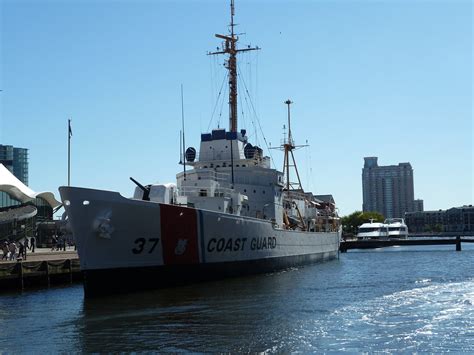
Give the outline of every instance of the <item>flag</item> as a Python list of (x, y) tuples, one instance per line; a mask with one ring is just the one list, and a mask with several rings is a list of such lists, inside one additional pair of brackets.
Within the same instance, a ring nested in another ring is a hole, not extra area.
[(71, 120), (68, 120), (68, 126), (69, 138), (71, 138), (73, 134), (72, 135)]

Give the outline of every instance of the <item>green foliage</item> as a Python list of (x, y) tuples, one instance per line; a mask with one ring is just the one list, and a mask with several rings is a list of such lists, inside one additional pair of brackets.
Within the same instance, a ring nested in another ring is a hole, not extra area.
[(368, 212), (356, 211), (351, 214), (347, 216), (342, 217), (341, 220), (343, 228), (344, 233), (356, 235), (357, 233), (357, 229), (360, 225), (364, 223), (368, 223), (372, 218), (374, 222), (383, 222), (385, 218), (383, 215), (377, 212)]

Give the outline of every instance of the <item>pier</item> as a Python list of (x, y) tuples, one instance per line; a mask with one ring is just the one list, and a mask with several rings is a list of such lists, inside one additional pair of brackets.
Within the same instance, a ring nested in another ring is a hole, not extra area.
[(23, 290), (32, 287), (48, 287), (55, 284), (66, 284), (81, 280), (82, 276), (80, 269), (78, 256), (76, 251), (52, 251), (48, 250), (40, 250), (34, 253), (28, 253), (26, 261), (21, 259), (9, 261), (0, 261), (0, 292), (12, 290)]
[(409, 239), (381, 239), (359, 240), (352, 240), (342, 241), (340, 244), (340, 252), (344, 253), (351, 249), (371, 249), (395, 246), (411, 246), (434, 245), (455, 245), (455, 251), (462, 251), (462, 243), (474, 243), (474, 238), (460, 237), (459, 236), (454, 238), (431, 238)]

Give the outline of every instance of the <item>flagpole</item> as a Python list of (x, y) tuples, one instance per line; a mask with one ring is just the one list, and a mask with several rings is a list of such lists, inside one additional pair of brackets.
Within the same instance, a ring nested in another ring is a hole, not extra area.
[(70, 149), (71, 131), (71, 119), (68, 119), (68, 186), (70, 186)]

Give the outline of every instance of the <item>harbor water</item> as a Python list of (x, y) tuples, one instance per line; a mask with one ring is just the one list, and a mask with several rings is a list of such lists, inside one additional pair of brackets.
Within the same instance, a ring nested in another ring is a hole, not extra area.
[(352, 250), (333, 261), (270, 274), (205, 283), (170, 289), (95, 299), (84, 299), (82, 284), (0, 295), (0, 352), (127, 352), (131, 351), (192, 352), (297, 352), (346, 351), (469, 352), (474, 352), (474, 245), (465, 243), (462, 252), (456, 252), (453, 245), (439, 246), (399, 247), (371, 250)]

